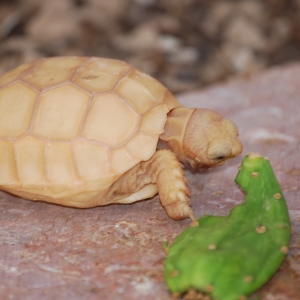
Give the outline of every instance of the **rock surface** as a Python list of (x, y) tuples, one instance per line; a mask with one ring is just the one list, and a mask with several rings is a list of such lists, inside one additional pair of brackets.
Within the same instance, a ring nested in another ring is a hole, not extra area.
[[(74, 209), (38, 202), (31, 202), (0, 192), (0, 299), (44, 300), (57, 299), (87, 300), (102, 299), (152, 299), (167, 300), (171, 298), (163, 279), (163, 262), (165, 255), (162, 249), (162, 243), (166, 240), (170, 241), (191, 222), (187, 220), (177, 222), (168, 218), (157, 197), (151, 200), (129, 205), (114, 205), (89, 209)], [(235, 122), (239, 128), (244, 147), (244, 153), (220, 168), (210, 170), (200, 174), (187, 171), (192, 195), (192, 204), (197, 217), (205, 214), (226, 215), (232, 207), (242, 202), (245, 196), (233, 182), (239, 165), (243, 156), (250, 151), (269, 157), (287, 200), (293, 229), (290, 252), (284, 264), (268, 284), (255, 294), (263, 300), (298, 300), (300, 293), (300, 141), (300, 64), (274, 69), (248, 80), (239, 80), (179, 96), (180, 101), (188, 106), (204, 107), (214, 109)]]

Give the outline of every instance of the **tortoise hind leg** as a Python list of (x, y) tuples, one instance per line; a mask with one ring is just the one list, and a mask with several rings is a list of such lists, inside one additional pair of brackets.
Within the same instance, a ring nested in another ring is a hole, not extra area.
[(190, 202), (190, 193), (182, 167), (175, 154), (168, 150), (157, 150), (154, 154), (148, 161), (142, 162), (124, 174), (112, 187), (109, 194), (112, 202), (121, 203), (128, 203), (151, 197), (158, 191), (161, 202), (169, 216), (174, 219), (181, 219), (189, 217), (194, 221), (196, 221), (195, 217), (189, 204)]

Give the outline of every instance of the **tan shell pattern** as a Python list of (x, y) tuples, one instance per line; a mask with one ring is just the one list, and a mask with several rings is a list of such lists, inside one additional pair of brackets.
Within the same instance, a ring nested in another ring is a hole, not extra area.
[(0, 183), (1, 189), (30, 200), (42, 200), (77, 207), (88, 207), (105, 204), (103, 198), (111, 186), (119, 177), (138, 163), (149, 159), (155, 153), (159, 135), (163, 132), (168, 110), (180, 105), (167, 89), (153, 78), (135, 69), (130, 65), (121, 61), (101, 58), (73, 57), (54, 57), (40, 60), (23, 65), (1, 76), (0, 81)]

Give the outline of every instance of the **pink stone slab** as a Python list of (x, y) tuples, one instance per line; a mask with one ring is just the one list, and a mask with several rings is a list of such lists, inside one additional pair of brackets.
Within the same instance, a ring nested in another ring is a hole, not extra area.
[[(163, 262), (165, 255), (162, 249), (162, 243), (166, 240), (170, 241), (190, 224), (190, 220), (174, 221), (168, 218), (157, 197), (151, 200), (129, 205), (114, 205), (89, 209), (75, 209), (39, 202), (31, 202), (0, 192), (0, 299), (45, 300), (59, 299), (63, 300), (126, 299), (165, 300), (172, 299), (164, 282), (163, 273)], [(226, 215), (231, 208), (243, 201), (244, 195), (233, 182), (242, 158), (249, 151), (258, 152), (270, 159), (288, 202), (293, 229), (290, 253), (284, 264), (272, 279), (256, 295), (262, 296), (261, 300), (300, 300), (300, 63), (266, 72), (252, 79), (235, 81), (179, 96), (180, 101), (188, 106), (211, 108), (231, 119), (238, 125), (244, 146), (244, 153), (220, 168), (210, 170), (200, 174), (187, 171), (192, 195), (192, 204), (197, 217), (205, 214)]]

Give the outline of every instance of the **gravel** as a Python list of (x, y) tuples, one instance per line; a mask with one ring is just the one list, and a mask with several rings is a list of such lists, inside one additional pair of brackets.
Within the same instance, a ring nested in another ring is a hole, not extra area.
[(200, 0), (53, 0), (49, 1), (29, 0), (1, 0), (0, 5), (0, 74), (21, 64), (41, 57), (67, 55), (101, 56), (125, 60), (164, 83), (173, 93), (195, 89), (234, 77), (252, 76), (257, 73), (272, 66), (289, 63), (300, 59), (300, 0), (294, 0), (241, 0), (221, 0), (208, 1)]

